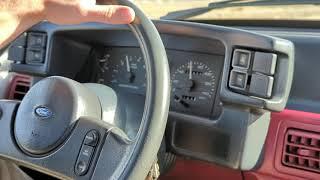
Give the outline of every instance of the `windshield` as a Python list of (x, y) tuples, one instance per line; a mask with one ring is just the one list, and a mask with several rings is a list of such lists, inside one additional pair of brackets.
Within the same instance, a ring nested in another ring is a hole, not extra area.
[[(240, 0), (227, 1), (215, 0), (143, 0), (135, 0), (135, 3), (139, 5), (152, 19), (164, 19), (187, 20), (296, 20), (313, 21), (320, 20), (320, 0), (311, 1), (309, 0), (268, 0), (270, 1), (260, 0), (260, 1), (277, 3), (272, 5), (264, 4), (261, 5), (257, 4), (249, 4), (253, 2), (255, 3), (259, 1), (245, 0)], [(280, 4), (284, 2), (289, 2), (289, 4)], [(237, 3), (236, 7), (231, 4)], [(238, 5), (239, 1), (241, 3), (247, 3)], [(197, 13), (193, 13), (196, 9)], [(180, 13), (184, 13), (182, 17)], [(224, 4), (218, 4), (222, 2)]]

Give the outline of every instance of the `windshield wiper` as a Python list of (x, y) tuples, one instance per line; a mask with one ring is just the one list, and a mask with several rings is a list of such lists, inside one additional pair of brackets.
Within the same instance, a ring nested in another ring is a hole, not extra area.
[(216, 9), (220, 9), (232, 7), (256, 6), (264, 6), (295, 5), (316, 5), (320, 4), (320, 0), (256, 0), (252, 1), (244, 0), (223, 0), (225, 1), (214, 2), (207, 4), (209, 5), (205, 7), (193, 8), (189, 9), (170, 12), (166, 15), (159, 18), (161, 19), (172, 20), (182, 20), (204, 14), (212, 10)]

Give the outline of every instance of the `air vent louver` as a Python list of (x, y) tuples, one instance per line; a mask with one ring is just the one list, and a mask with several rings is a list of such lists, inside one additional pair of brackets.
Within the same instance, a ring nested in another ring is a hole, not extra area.
[(286, 134), (285, 139), (283, 152), (282, 163), (286, 166), (292, 167), (315, 172), (320, 173), (320, 134), (307, 131), (300, 130), (294, 129), (289, 129)]
[(21, 75), (15, 75), (12, 80), (9, 92), (9, 96), (8, 98), (12, 100), (22, 100), (23, 98), (30, 88), (31, 84), (31, 78), (29, 76)]

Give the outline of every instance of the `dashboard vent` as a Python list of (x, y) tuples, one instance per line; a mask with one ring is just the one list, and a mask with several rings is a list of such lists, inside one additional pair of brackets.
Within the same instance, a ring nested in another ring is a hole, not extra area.
[(8, 98), (12, 100), (22, 100), (25, 95), (29, 90), (31, 85), (31, 78), (30, 76), (20, 75), (15, 75), (12, 80), (11, 85), (9, 91), (9, 96)]
[(320, 173), (320, 134), (302, 130), (293, 129), (289, 129), (286, 134), (285, 138), (282, 162), (285, 166), (301, 169), (314, 172)]

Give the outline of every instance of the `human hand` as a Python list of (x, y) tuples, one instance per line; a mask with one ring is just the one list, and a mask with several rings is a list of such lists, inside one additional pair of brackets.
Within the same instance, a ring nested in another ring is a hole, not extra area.
[(45, 20), (58, 24), (77, 24), (87, 22), (97, 22), (115, 24), (128, 24), (134, 20), (135, 14), (131, 8), (123, 6), (113, 5), (96, 5), (96, 0), (1, 0), (0, 5), (0, 49), (14, 39), (20, 34), (39, 22)]

